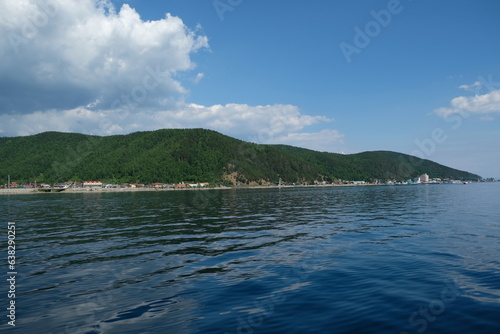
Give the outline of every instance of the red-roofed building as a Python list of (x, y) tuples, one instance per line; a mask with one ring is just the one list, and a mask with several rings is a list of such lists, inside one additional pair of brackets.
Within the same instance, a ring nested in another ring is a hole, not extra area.
[(103, 184), (101, 181), (83, 181), (83, 187), (86, 188), (102, 188)]

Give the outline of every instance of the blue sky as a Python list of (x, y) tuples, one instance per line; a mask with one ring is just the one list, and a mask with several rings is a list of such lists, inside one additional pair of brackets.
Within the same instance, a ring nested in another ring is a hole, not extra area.
[[(392, 150), (415, 155), (488, 177), (500, 177), (499, 132), (500, 96), (500, 1), (477, 1), (394, 1), (195, 0), (67, 1), (49, 1), (45, 8), (35, 0), (9, 1), (2, 3), (0, 53), (6, 61), (0, 67), (0, 103), (0, 136), (26, 135), (51, 130), (103, 134), (112, 134), (172, 127), (205, 127), (239, 138), (260, 143), (283, 143), (325, 151), (351, 153), (369, 150)], [(132, 102), (122, 97), (132, 96)]]

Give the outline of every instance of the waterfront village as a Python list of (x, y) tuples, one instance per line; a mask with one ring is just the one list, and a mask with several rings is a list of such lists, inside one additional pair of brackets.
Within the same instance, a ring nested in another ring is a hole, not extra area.
[[(106, 183), (95, 181), (69, 181), (62, 183), (51, 184), (43, 183), (18, 183), (14, 181), (4, 185), (0, 185), (0, 188), (7, 189), (13, 189), (20, 188), (37, 190), (35, 189), (84, 189), (88, 190), (109, 189), (154, 189), (158, 190), (163, 189), (195, 189), (219, 187), (229, 187), (224, 185), (213, 184), (208, 182), (196, 183), (187, 183), (183, 182), (177, 183), (167, 183), (159, 182), (147, 184), (135, 183), (116, 184)], [(338, 180), (334, 182), (318, 181), (314, 181), (314, 183), (303, 183), (299, 184), (291, 183), (283, 183), (279, 177), (274, 183), (267, 184), (267, 186), (287, 186), (328, 185), (398, 185), (421, 184), (463, 183), (469, 183), (469, 181), (458, 180), (450, 179), (430, 178), (426, 173), (413, 179), (409, 179), (405, 181), (387, 180), (374, 180), (373, 182), (361, 181), (350, 181)], [(233, 186), (243, 186), (239, 182)], [(480, 180), (487, 181), (493, 182), (493, 179)]]
[(104, 183), (100, 181), (84, 181), (80, 182), (76, 181), (68, 181), (68, 182), (52, 184), (40, 183), (42, 184), (32, 183), (19, 184), (16, 182), (12, 182), (8, 185), (4, 185), (4, 188), (17, 188), (40, 189), (59, 189), (80, 188), (92, 190), (93, 189), (135, 189), (145, 188), (156, 189), (183, 189), (204, 188), (209, 186), (210, 184), (206, 182), (204, 183), (185, 183), (183, 182), (174, 184), (172, 183), (156, 183), (146, 184), (134, 183), (118, 184)]

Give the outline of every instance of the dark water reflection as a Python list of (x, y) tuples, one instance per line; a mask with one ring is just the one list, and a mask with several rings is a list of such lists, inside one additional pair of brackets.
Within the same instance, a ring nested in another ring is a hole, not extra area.
[(184, 191), (141, 193), (116, 193), (55, 194), (1, 197), (0, 204), (8, 220), (15, 221), (18, 232), (18, 258), (17, 331), (25, 333), (413, 333), (496, 333), (500, 328), (500, 245), (498, 237), (500, 229), (500, 184), (414, 186)]

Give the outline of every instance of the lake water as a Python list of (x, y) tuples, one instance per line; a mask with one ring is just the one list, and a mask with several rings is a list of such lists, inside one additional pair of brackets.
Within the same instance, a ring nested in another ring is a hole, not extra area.
[[(17, 234), (16, 326), (12, 333), (360, 333), (500, 333), (500, 183), (492, 184), (300, 188), (116, 193), (53, 194), (0, 196), (3, 226), (15, 221)], [(6, 329), (7, 301), (2, 291), (2, 329)]]

